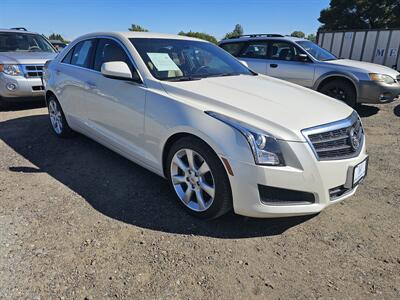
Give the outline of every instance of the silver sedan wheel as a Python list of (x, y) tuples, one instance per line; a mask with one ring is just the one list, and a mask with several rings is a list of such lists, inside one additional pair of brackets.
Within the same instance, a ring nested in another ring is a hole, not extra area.
[(55, 100), (50, 100), (49, 103), (49, 114), (52, 126), (54, 130), (57, 134), (61, 134), (63, 129), (62, 119), (62, 115), (58, 105)]
[(203, 157), (196, 152), (190, 149), (180, 149), (173, 157), (170, 168), (170, 176), (175, 190), (182, 203), (190, 209), (197, 212), (206, 211), (213, 203), (215, 195), (215, 183), (213, 175), (209, 166)]

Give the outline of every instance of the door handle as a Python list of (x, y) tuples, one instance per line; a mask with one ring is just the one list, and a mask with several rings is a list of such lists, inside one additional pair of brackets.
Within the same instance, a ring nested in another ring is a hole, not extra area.
[(60, 74), (60, 70), (58, 69), (55, 70), (57, 76), (58, 75)]
[(277, 68), (278, 66), (278, 64), (270, 64), (270, 67), (273, 68)]

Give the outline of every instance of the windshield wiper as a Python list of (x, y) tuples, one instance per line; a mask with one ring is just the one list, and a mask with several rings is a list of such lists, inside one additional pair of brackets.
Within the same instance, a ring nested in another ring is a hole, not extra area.
[(227, 72), (225, 73), (214, 74), (200, 76), (202, 77), (200, 78), (218, 77), (233, 76), (241, 75), (240, 73)]
[(202, 79), (203, 78), (199, 77), (183, 76), (179, 76), (181, 77), (166, 78), (162, 80), (175, 82), (182, 81), (193, 81)]

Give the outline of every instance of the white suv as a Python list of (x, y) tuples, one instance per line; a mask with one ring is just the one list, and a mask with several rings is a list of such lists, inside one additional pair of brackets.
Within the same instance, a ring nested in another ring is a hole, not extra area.
[(54, 60), (45, 66), (44, 78), (51, 125), (56, 135), (66, 137), (76, 131), (82, 133), (161, 176), (167, 178), (178, 200), (187, 211), (199, 217), (211, 218), (219, 216), (232, 209), (239, 214), (256, 217), (275, 217), (314, 214), (331, 204), (351, 196), (366, 174), (367, 164), (364, 133), (359, 116), (352, 108), (338, 101), (300, 86), (254, 73), (219, 47), (201, 40), (179, 36), (148, 33), (129, 32), (125, 33), (96, 33), (83, 36), (74, 41)]

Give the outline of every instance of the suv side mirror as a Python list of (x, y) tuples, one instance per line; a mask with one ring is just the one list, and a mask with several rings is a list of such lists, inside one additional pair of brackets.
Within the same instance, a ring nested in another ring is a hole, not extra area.
[(129, 67), (125, 62), (121, 61), (116, 61), (112, 62), (109, 62), (103, 63), (101, 67), (101, 71), (102, 75), (108, 78), (116, 79), (120, 79), (124, 80), (129, 79), (127, 80), (132, 79), (132, 75), (131, 71)]
[(297, 55), (296, 58), (297, 61), (306, 62), (310, 61), (309, 60), (308, 55), (303, 53), (301, 53)]

